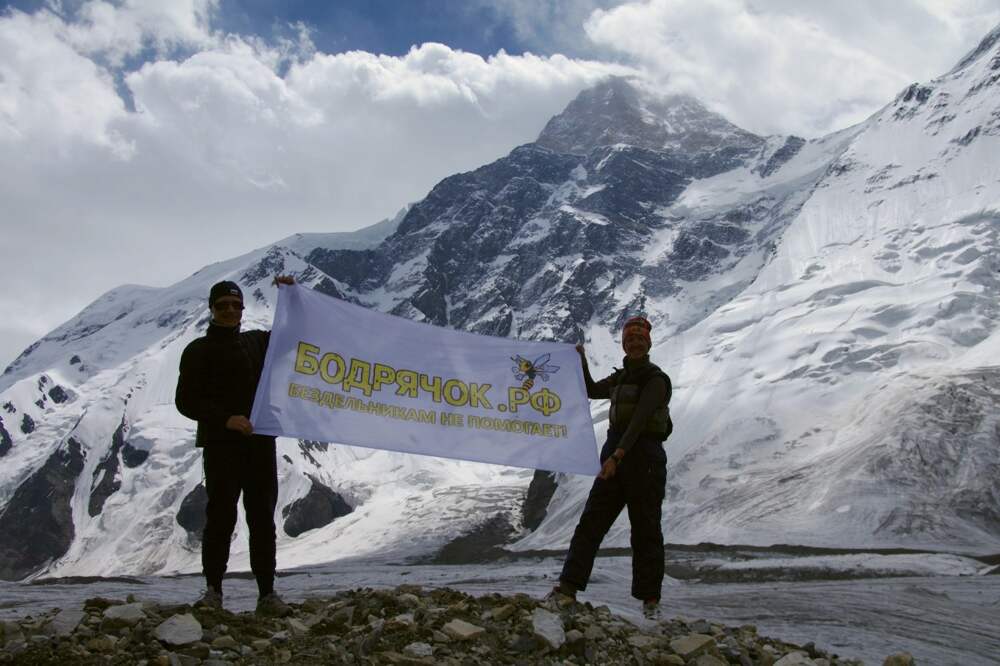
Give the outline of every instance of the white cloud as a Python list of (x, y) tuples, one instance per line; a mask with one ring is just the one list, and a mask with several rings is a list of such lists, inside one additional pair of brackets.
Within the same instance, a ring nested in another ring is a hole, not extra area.
[[(59, 9), (0, 14), (0, 215), (0, 264), (5, 287), (0, 300), (8, 329), (0, 333), (0, 367), (13, 358), (25, 342), (65, 320), (104, 291), (123, 282), (165, 285), (203, 266), (297, 232), (347, 230), (371, 224), (422, 197), (442, 177), (492, 161), (528, 140), (579, 91), (622, 65), (551, 56), (497, 54), (486, 58), (427, 43), (398, 58), (355, 51), (328, 55), (315, 50), (306, 25), (292, 25), (281, 40), (223, 34), (212, 27), (219, 0), (90, 0), (70, 14)], [(590, 12), (611, 0), (561, 0), (543, 7), (525, 0), (497, 0), (495, 11), (510, 18), (521, 37), (537, 44), (584, 44), (578, 52), (612, 54), (660, 82), (692, 91), (747, 128), (761, 132), (817, 134), (858, 120), (889, 100), (903, 85), (944, 72), (1000, 19), (996, 5), (982, 0), (841, 0), (835, 3), (802, 3), (795, 0), (657, 0)], [(139, 56), (149, 61), (137, 70), (124, 72), (124, 63)], [(125, 88), (136, 111), (118, 95)]]
[(495, 14), (511, 27), (521, 42), (530, 50), (545, 53), (559, 52), (590, 57), (602, 55), (592, 42), (587, 39), (583, 30), (584, 24), (595, 10), (608, 8), (621, 4), (620, 0), (513, 0), (467, 0), (461, 5), (472, 11), (486, 9)]
[(64, 24), (53, 15), (43, 12), (34, 16), (16, 13), (0, 20), (0, 142), (9, 142), (11, 147), (21, 146), (28, 153), (58, 149), (68, 140), (80, 140), (110, 147), (117, 144), (109, 126), (115, 119), (125, 116), (125, 106), (115, 91), (112, 75), (85, 56), (79, 54), (67, 43), (62, 35)]
[(68, 42), (83, 53), (104, 55), (111, 63), (119, 65), (126, 56), (135, 55), (148, 45), (162, 54), (179, 47), (194, 48), (211, 46), (216, 39), (212, 34), (209, 25), (212, 13), (217, 9), (218, 0), (128, 0), (115, 4), (101, 0), (88, 0), (78, 11), (75, 21), (65, 26), (65, 36)]
[(585, 25), (586, 34), (598, 44), (621, 53), (663, 86), (691, 93), (714, 106), (736, 123), (755, 132), (817, 136), (864, 119), (887, 102), (905, 85), (943, 73), (986, 32), (1000, 22), (1000, 7), (982, 0), (841, 0), (831, 3), (805, 3), (794, 0), (648, 0), (595, 11)]
[[(53, 327), (109, 288), (122, 283), (168, 284), (203, 266), (297, 232), (349, 230), (376, 222), (423, 196), (440, 178), (490, 162), (529, 140), (582, 89), (621, 67), (564, 58), (499, 54), (486, 58), (427, 43), (398, 58), (354, 51), (332, 55), (317, 53), (300, 25), (299, 39), (270, 46), (258, 39), (212, 34), (198, 17), (200, 4), (187, 4), (187, 18), (140, 11), (146, 5), (89, 3), (83, 17), (72, 24), (52, 12), (0, 16), (0, 167), (7, 176), (0, 183), (0, 200), (4, 200), (0, 257), (6, 288), (0, 296), (0, 309), (35, 332), (38, 319)], [(175, 44), (200, 45), (183, 58), (158, 57), (123, 77), (136, 109), (129, 112), (115, 90), (113, 62), (144, 44)], [(20, 349), (0, 348), (0, 364), (11, 360)], [(4, 335), (5, 346), (24, 334)]]
[(866, 118), (908, 84), (941, 74), (1000, 20), (1000, 10), (994, 4), (972, 0), (936, 3), (925, 0), (895, 1), (844, 0), (834, 3), (805, 3), (788, 0), (751, 1), (747, 0), (652, 0), (595, 12), (587, 22), (586, 32), (595, 42), (623, 53), (664, 86), (691, 93), (712, 104), (734, 122), (759, 133), (821, 135)]

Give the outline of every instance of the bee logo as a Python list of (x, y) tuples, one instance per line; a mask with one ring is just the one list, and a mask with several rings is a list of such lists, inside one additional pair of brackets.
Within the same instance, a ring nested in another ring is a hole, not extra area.
[(558, 371), (559, 366), (554, 366), (547, 364), (552, 354), (545, 354), (531, 361), (519, 355), (510, 358), (516, 363), (512, 369), (515, 379), (522, 382), (522, 388), (526, 391), (531, 389), (534, 384), (535, 377), (539, 377), (543, 382), (548, 380), (549, 374), (553, 374)]

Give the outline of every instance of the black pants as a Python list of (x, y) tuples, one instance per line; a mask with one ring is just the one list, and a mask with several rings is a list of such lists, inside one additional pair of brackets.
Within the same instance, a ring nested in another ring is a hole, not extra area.
[[(560, 579), (580, 590), (585, 590), (591, 575), (595, 557), (603, 539), (623, 509), (627, 507), (631, 527), (632, 567), (632, 596), (643, 601), (660, 598), (664, 571), (664, 550), (661, 519), (666, 479), (666, 458), (660, 441), (640, 437), (618, 467), (615, 475), (609, 480), (595, 479), (586, 504), (573, 536)], [(600, 457), (602, 464), (616, 449), (620, 434), (609, 432)]]
[(206, 489), (208, 498), (202, 548), (203, 571), (208, 584), (219, 588), (228, 563), (231, 539), (237, 521), (237, 502), (242, 494), (249, 534), (249, 546), (251, 569), (263, 594), (272, 590), (276, 566), (276, 536), (274, 518), (278, 492), (275, 443), (274, 438), (255, 436), (241, 442), (210, 442), (203, 448), (203, 457)]

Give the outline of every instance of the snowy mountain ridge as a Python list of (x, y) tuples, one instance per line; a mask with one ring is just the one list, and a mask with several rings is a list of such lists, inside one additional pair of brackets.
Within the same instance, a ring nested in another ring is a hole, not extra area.
[[(617, 327), (626, 314), (644, 310), (654, 323), (652, 356), (675, 381), (664, 533), (673, 542), (886, 546), (995, 552), (1000, 544), (1000, 370), (997, 366), (1000, 281), (1000, 41), (995, 30), (952, 71), (927, 84), (914, 84), (866, 122), (820, 139), (754, 136), (686, 97), (660, 97), (627, 81), (614, 78), (582, 94), (547, 125), (537, 141), (475, 171), (446, 178), (383, 230), (351, 239), (298, 236), (211, 266), (164, 290), (130, 286), (113, 290), (21, 354), (0, 379), (0, 577), (197, 571), (201, 472), (192, 423), (177, 414), (172, 403), (179, 353), (207, 325), (207, 288), (220, 279), (236, 279), (246, 294), (245, 328), (268, 328), (273, 311), (272, 274), (291, 271), (306, 286), (396, 315), (482, 334), (585, 342), (597, 373), (620, 361)], [(279, 565), (285, 567), (354, 556), (391, 557), (432, 554), (459, 535), (494, 528), (512, 549), (559, 549), (567, 544), (590, 484), (589, 478), (535, 475), (535, 506), (523, 505), (531, 474), (521, 470), (283, 439), (279, 441)], [(627, 520), (614, 527), (605, 545), (627, 545)], [(247, 567), (245, 533), (234, 547), (234, 568)], [(595, 429), (603, 437), (607, 404), (594, 403)], [(520, 523), (528, 512), (541, 517), (534, 531)]]

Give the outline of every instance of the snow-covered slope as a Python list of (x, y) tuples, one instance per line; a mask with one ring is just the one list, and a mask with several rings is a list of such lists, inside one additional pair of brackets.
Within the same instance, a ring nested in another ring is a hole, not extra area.
[[(686, 541), (954, 547), (995, 551), (1000, 542), (1000, 377), (998, 336), (1000, 283), (1000, 57), (996, 31), (954, 71), (928, 84), (911, 86), (863, 125), (806, 145), (776, 174), (759, 179), (750, 168), (738, 169), (691, 184), (667, 214), (699, 215), (760, 201), (763, 194), (809, 182), (816, 169), (823, 171), (752, 282), (695, 325), (666, 337), (653, 353), (674, 374), (677, 429), (669, 445), (672, 469), (666, 524), (670, 538)], [(526, 548), (567, 541), (573, 525), (569, 515), (587, 490), (578, 481), (562, 486), (552, 502), (568, 509), (519, 545)], [(663, 318), (674, 317), (678, 303), (661, 303)], [(617, 525), (616, 540), (625, 544), (623, 520)], [(688, 299), (706, 293), (691, 286)]]
[[(296, 235), (250, 254), (216, 264), (165, 290), (129, 286), (113, 290), (24, 353), (0, 378), (0, 577), (18, 578), (35, 573), (111, 574), (196, 570), (201, 471), (191, 424), (172, 405), (179, 353), (207, 324), (207, 288), (220, 279), (237, 279), (247, 296), (246, 325), (267, 328), (273, 311), (272, 274), (293, 271), (304, 284), (367, 306), (436, 324), (496, 335), (585, 342), (598, 372), (620, 361), (617, 327), (624, 315), (642, 309), (655, 321), (653, 358), (675, 379), (666, 532), (669, 540), (857, 546), (891, 545), (995, 551), (1000, 544), (1000, 332), (1000, 252), (1000, 52), (995, 31), (950, 73), (928, 84), (911, 86), (867, 122), (818, 140), (757, 136), (735, 127), (689, 97), (661, 98), (617, 78), (584, 93), (546, 127), (538, 141), (475, 171), (447, 178), (382, 231), (361, 239)], [(279, 557), (281, 567), (347, 557), (428, 553), (499, 516), (518, 530), (530, 472), (317, 443), (280, 440), (279, 525)], [(513, 549), (560, 548), (567, 544), (591, 480), (561, 476), (540, 526), (513, 534)], [(627, 546), (627, 522), (621, 520), (605, 543)], [(234, 566), (246, 567), (245, 534), (234, 549)], [(594, 404), (595, 426), (602, 436), (607, 405)]]

